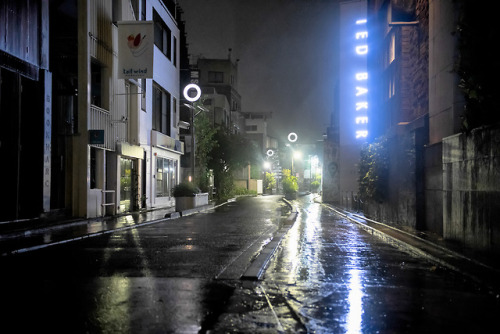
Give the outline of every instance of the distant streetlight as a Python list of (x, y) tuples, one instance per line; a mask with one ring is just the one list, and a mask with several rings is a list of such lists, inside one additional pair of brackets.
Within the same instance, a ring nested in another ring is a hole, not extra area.
[(301, 159), (302, 157), (302, 153), (299, 151), (292, 151), (292, 163), (291, 172), (292, 176), (294, 172), (293, 170), (294, 162), (295, 159)]

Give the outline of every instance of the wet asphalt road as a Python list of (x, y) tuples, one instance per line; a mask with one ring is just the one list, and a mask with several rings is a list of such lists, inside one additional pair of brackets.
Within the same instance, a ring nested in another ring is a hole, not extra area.
[[(280, 332), (343, 333), (485, 333), (498, 331), (496, 320), (500, 314), (500, 301), (486, 290), (457, 274), (406, 254), (380, 241), (306, 196), (294, 202), (299, 214), (295, 223), (289, 230), (281, 225), (283, 204), (277, 196), (261, 196), (227, 204), (207, 212), (7, 257), (0, 258), (1, 273), (0, 290), (2, 307), (0, 324), (2, 333), (34, 332), (101, 333), (272, 333)], [(278, 230), (287, 232), (261, 281), (240, 280), (240, 276), (262, 248)]]
[[(499, 331), (500, 299), (488, 290), (459, 274), (410, 255), (389, 245), (364, 231), (356, 225), (333, 213), (324, 206), (313, 201), (312, 196), (305, 196), (294, 202), (299, 214), (294, 226), (288, 231), (266, 272), (263, 282), (235, 291), (233, 301), (227, 309), (234, 310), (221, 316), (216, 326), (217, 332), (251, 332), (356, 333), (495, 333)], [(251, 301), (244, 297), (250, 292), (255, 298)]]

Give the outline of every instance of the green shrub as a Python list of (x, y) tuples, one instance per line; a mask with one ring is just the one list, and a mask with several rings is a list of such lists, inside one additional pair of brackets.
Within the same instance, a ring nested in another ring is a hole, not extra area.
[(194, 197), (196, 193), (197, 195), (200, 191), (193, 182), (182, 182), (178, 184), (173, 188), (173, 196), (176, 197)]
[(283, 172), (283, 180), (282, 178), (283, 192), (286, 194), (296, 193), (298, 190), (298, 186), (297, 177), (291, 175), (291, 171), (288, 169), (284, 169)]
[(234, 195), (257, 195), (257, 192), (254, 190), (249, 190), (244, 187), (235, 187), (234, 190)]
[(266, 190), (270, 190), (276, 187), (276, 180), (273, 173), (266, 172), (265, 177), (265, 183), (264, 185)]
[(361, 157), (359, 167), (359, 188), (360, 196), (364, 199), (371, 199), (379, 201), (382, 201), (386, 199), (388, 195), (389, 158), (388, 140), (384, 137), (380, 137), (374, 142), (363, 147), (361, 151)]

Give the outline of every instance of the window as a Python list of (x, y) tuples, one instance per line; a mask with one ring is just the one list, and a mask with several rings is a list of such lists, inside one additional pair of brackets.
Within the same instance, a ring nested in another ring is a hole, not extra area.
[(209, 71), (208, 74), (208, 81), (211, 83), (223, 83), (224, 81), (224, 74), (223, 72)]
[(391, 64), (395, 59), (395, 49), (396, 45), (395, 40), (395, 35), (393, 32), (390, 37), (389, 47), (388, 52), (388, 64)]
[(158, 157), (156, 160), (156, 197), (164, 197), (171, 196), (171, 192), (173, 188), (177, 183), (177, 170), (178, 168), (177, 161)]
[(102, 95), (102, 80), (101, 82), (102, 74), (102, 70), (100, 64), (97, 63), (93, 61), (91, 63), (91, 104), (101, 108), (103, 107), (102, 102), (103, 102)]
[(177, 39), (174, 35), (173, 40), (173, 59), (172, 61), (174, 66), (177, 67)]
[(249, 126), (245, 126), (245, 130), (248, 131), (257, 131), (257, 125), (247, 125)]
[(139, 0), (131, 0), (130, 3), (131, 6), (134, 14), (134, 16), (136, 20), (140, 20), (139, 11)]
[(169, 60), (171, 60), (172, 45), (171, 40), (171, 32), (167, 25), (164, 22), (156, 11), (153, 12), (154, 30), (154, 41), (155, 45), (159, 48), (162, 53), (166, 55)]
[(175, 97), (172, 97), (173, 110), (173, 114), (175, 115), (174, 119), (177, 119), (176, 114), (177, 116), (177, 101)]
[(153, 87), (153, 107), (152, 105), (153, 113), (153, 130), (160, 132), (166, 135), (170, 135), (171, 121), (171, 97), (169, 93), (157, 85), (155, 84)]
[(141, 20), (145, 21), (146, 19), (146, 0), (141, 0)]
[(146, 79), (140, 79), (141, 95), (141, 108), (145, 113), (146, 111)]
[(90, 147), (90, 189), (94, 189), (97, 188), (96, 174), (97, 174), (96, 150), (98, 150), (94, 147)]

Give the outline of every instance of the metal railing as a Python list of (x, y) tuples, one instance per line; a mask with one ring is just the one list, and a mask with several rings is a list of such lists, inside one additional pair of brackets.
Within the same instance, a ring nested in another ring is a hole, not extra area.
[(88, 123), (88, 130), (104, 130), (104, 144), (92, 144), (94, 146), (113, 151), (117, 150), (116, 149), (116, 142), (121, 142), (126, 141), (127, 133), (126, 129), (127, 127), (125, 121), (118, 121), (112, 120), (110, 112), (102, 108), (98, 107), (94, 105), (91, 105), (89, 114)]
[[(102, 209), (102, 215), (105, 216), (106, 214), (106, 210), (105, 212), (106, 206), (112, 206), (113, 210), (112, 214), (115, 215), (116, 213), (116, 194), (115, 190), (102, 190), (102, 201), (101, 205)], [(107, 202), (107, 194), (111, 194), (111, 202)]]

